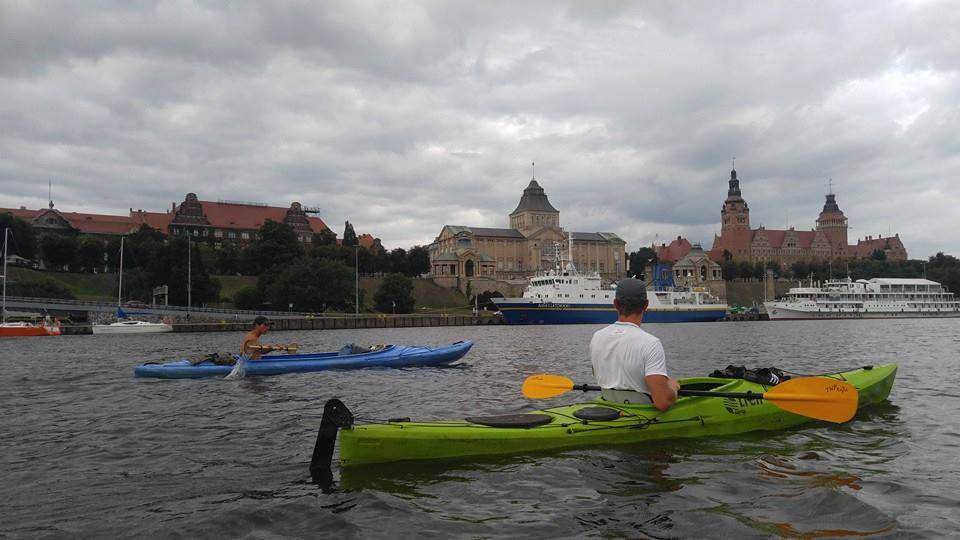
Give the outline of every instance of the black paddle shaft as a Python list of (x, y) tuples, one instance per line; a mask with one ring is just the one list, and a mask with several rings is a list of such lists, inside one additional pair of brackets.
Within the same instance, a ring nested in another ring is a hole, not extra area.
[[(727, 398), (739, 398), (753, 400), (758, 400), (763, 399), (763, 394), (750, 392), (720, 392), (693, 390), (680, 389), (677, 395), (684, 396), (722, 397)], [(573, 386), (573, 390), (577, 390), (585, 392), (592, 391), (602, 391), (602, 387), (595, 385), (582, 384)]]

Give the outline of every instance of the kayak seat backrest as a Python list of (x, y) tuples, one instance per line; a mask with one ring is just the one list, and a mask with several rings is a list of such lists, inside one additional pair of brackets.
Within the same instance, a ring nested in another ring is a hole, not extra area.
[(630, 390), (604, 389), (601, 392), (601, 397), (603, 401), (620, 404), (638, 404), (647, 405), (652, 403), (652, 398), (647, 394)]
[(681, 385), (682, 389), (690, 390), (703, 391), (708, 391), (713, 390), (722, 386), (729, 384), (729, 380), (724, 382), (711, 382), (689, 383), (683, 384)]
[(542, 425), (550, 423), (554, 417), (542, 414), (514, 414), (512, 415), (507, 415), (480, 417), (469, 417), (465, 420), (471, 423), (493, 427), (518, 428), (528, 428)]
[(623, 414), (619, 410), (607, 407), (584, 407), (574, 412), (573, 416), (581, 420), (596, 421), (610, 421), (618, 418)]

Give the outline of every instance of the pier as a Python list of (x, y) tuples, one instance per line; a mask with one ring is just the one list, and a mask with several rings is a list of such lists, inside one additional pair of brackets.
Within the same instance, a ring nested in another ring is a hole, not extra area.
[[(501, 317), (464, 315), (440, 315), (374, 315), (355, 317), (324, 317), (272, 319), (271, 331), (351, 329), (457, 326), (498, 325), (506, 324)], [(250, 330), (250, 321), (225, 320), (217, 321), (208, 320), (193, 322), (176, 322), (172, 324), (174, 332), (237, 332)], [(63, 325), (62, 330), (63, 335), (79, 335), (92, 334), (91, 325)]]

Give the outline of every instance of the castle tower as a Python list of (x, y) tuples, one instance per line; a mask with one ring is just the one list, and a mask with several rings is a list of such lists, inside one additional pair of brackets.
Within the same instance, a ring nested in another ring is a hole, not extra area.
[(510, 227), (521, 232), (525, 236), (544, 227), (559, 227), (559, 212), (551, 205), (543, 189), (533, 177), (525, 189), (517, 207), (510, 215)]
[(736, 170), (732, 169), (731, 171), (728, 190), (728, 195), (723, 205), (721, 212), (721, 236), (726, 236), (728, 232), (750, 230), (749, 213), (749, 208), (746, 202), (742, 197)]
[(837, 205), (835, 196), (830, 189), (831, 193), (826, 194), (826, 202), (816, 222), (816, 229), (824, 232), (830, 240), (831, 244), (831, 258), (845, 258), (848, 254), (848, 221), (844, 214)]

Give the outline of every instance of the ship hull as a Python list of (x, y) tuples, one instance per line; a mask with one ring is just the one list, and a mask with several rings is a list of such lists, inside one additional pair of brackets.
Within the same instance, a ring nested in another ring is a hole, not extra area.
[(770, 320), (811, 320), (834, 319), (870, 319), (913, 318), (955, 318), (960, 317), (960, 311), (953, 309), (927, 310), (868, 311), (861, 309), (851, 309), (839, 310), (823, 309), (817, 310), (797, 309), (766, 302), (765, 307)]
[[(504, 316), (505, 323), (516, 325), (558, 324), (611, 324), (617, 320), (617, 313), (612, 306), (602, 305), (536, 304), (501, 303), (493, 300)], [(726, 316), (726, 309), (704, 307), (692, 309), (665, 309), (651, 308), (644, 313), (644, 323), (713, 322)]]

